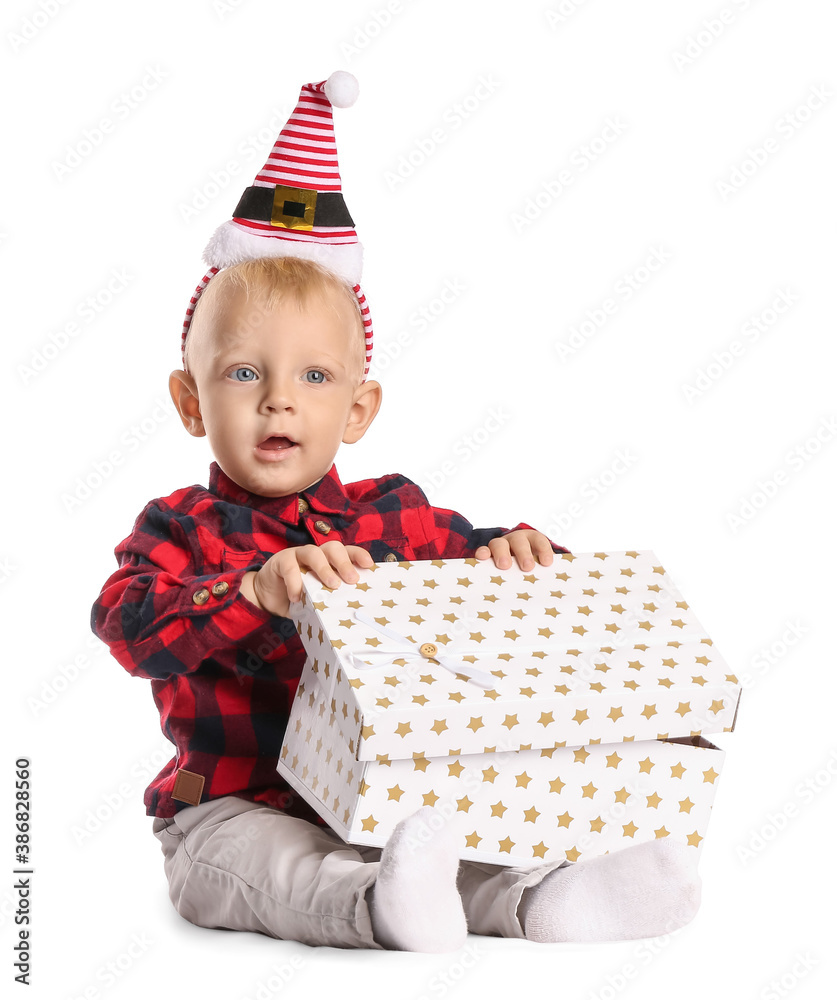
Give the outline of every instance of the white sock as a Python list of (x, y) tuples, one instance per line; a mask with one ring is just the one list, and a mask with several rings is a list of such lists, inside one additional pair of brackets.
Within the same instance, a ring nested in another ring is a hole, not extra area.
[(443, 952), (462, 948), (467, 936), (467, 923), (456, 883), (459, 862), (457, 837), (450, 824), (434, 808), (425, 806), (396, 826), (383, 849), (376, 881), (367, 897), (375, 940), (386, 948), (418, 952)]
[(542, 942), (568, 942), (607, 941), (659, 936), (681, 927), (693, 918), (699, 906), (701, 885), (693, 848), (664, 838), (643, 843), (554, 870), (546, 875), (542, 882), (524, 891), (518, 913), (527, 939)]

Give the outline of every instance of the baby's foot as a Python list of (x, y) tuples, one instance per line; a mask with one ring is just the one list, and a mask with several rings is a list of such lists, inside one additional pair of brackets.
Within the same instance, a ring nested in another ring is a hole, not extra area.
[(467, 923), (456, 883), (459, 862), (457, 838), (454, 831), (437, 810), (425, 806), (396, 826), (383, 850), (374, 887), (367, 895), (375, 940), (386, 948), (419, 952), (439, 952), (455, 950), (463, 946), (467, 935)]
[(659, 936), (681, 927), (693, 918), (699, 906), (701, 884), (692, 848), (665, 838), (635, 845), (613, 853), (592, 858), (548, 873), (538, 885), (525, 890), (518, 911), (525, 935), (530, 940), (544, 942), (607, 941)]

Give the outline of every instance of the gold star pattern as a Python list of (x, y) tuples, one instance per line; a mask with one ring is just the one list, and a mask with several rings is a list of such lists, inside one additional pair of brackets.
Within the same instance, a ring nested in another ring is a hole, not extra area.
[[(324, 786), (340, 781), (341, 798), (351, 797), (347, 818), (369, 833), (391, 818), (380, 811), (388, 801), (396, 803), (406, 794), (400, 782), (391, 786), (373, 777), (403, 758), (412, 759), (407, 790), (436, 806), (441, 799), (427, 784), (447, 766), (451, 783), (467, 773), (457, 757), (461, 754), (497, 753), (496, 764), (483, 766), (476, 801), (461, 792), (459, 798), (444, 795), (461, 811), (475, 813), (473, 834), (461, 834), (469, 850), (496, 848), (503, 855), (537, 860), (580, 857), (578, 846), (546, 841), (547, 830), (581, 829), (603, 846), (593, 848), (582, 840), (584, 850), (600, 853), (615, 849), (616, 837), (641, 840), (669, 836), (696, 846), (702, 842), (698, 829), (690, 835), (677, 817), (696, 812), (695, 822), (703, 822), (719, 769), (705, 766), (716, 756), (681, 745), (678, 758), (629, 743), (653, 738), (650, 722), (654, 721), (657, 741), (682, 739), (708, 715), (728, 712), (735, 677), (727, 676), (726, 697), (694, 699), (699, 687), (707, 686), (717, 696), (724, 668), (716, 655), (694, 656), (696, 642), (706, 643), (685, 601), (674, 601), (668, 576), (662, 585), (646, 586), (651, 564), (646, 553), (596, 553), (595, 560), (609, 563), (605, 572), (591, 571), (591, 555), (558, 559), (548, 574), (541, 566), (525, 576), (527, 591), (521, 594), (506, 573), (488, 578), (483, 560), (456, 561), (460, 578), (450, 572), (450, 559), (420, 563), (426, 587), (418, 598), (407, 563), (376, 564), (374, 583), (327, 593), (316, 580), (310, 583), (324, 600), (315, 617), (311, 599), (305, 607), (310, 617), (297, 627), (311, 657), (318, 656), (303, 698), (299, 690), (294, 712), (305, 720), (297, 740), (282, 748), (283, 762), (302, 747), (295, 774), (305, 764), (309, 788), (318, 780), (321, 799), (338, 815), (337, 796)], [(494, 689), (480, 689), (466, 678), (425, 660), (421, 664), (437, 672), (418, 675), (407, 657), (386, 657), (392, 676), (370, 662), (362, 680), (356, 677), (340, 646), (363, 658), (362, 648), (388, 648), (352, 617), (352, 606), (374, 615), (374, 621), (399, 632), (416, 645), (433, 640), (456, 649), (456, 657), (483, 670), (503, 664), (507, 671), (491, 670)], [(344, 763), (336, 719), (348, 719), (346, 770), (362, 752), (366, 740), (373, 739), (377, 759), (357, 762), (376, 789), (359, 775), (356, 783), (337, 778)], [(569, 793), (585, 806), (559, 815), (540, 809), (546, 795)], [(544, 773), (545, 760), (516, 769), (507, 754), (525, 752), (527, 746), (535, 757), (554, 757), (552, 774)], [(611, 803), (635, 803), (639, 810), (630, 823), (615, 823)], [(624, 642), (622, 629), (629, 625), (651, 631), (645, 643)], [(582, 649), (569, 649), (544, 622), (548, 614), (560, 636), (574, 635)], [(488, 832), (476, 817), (482, 807), (498, 823)], [(358, 816), (356, 797), (360, 782), (370, 814)], [(657, 791), (636, 783), (637, 773), (653, 775)], [(510, 800), (487, 803), (488, 783)], [(615, 791), (608, 772), (622, 769), (623, 787)], [(439, 738), (446, 732), (458, 734), (456, 751)], [(693, 800), (686, 792), (698, 791), (698, 782), (711, 786)], [(383, 602), (374, 592), (395, 582)], [(346, 600), (350, 593), (365, 590), (361, 602)], [(519, 837), (522, 828), (531, 822), (533, 837)], [(679, 801), (668, 783), (681, 780)], [(334, 629), (339, 625), (345, 643), (334, 642)], [(704, 673), (688, 676), (692, 664), (701, 665)], [(638, 716), (646, 720), (644, 728), (632, 730)], [(646, 620), (636, 622), (637, 608), (645, 610)], [(304, 742), (306, 724), (311, 726), (310, 745)], [(304, 709), (313, 688), (316, 696), (309, 709)], [(621, 576), (624, 586), (614, 587), (614, 576)], [(544, 839), (534, 844), (540, 823)], [(560, 659), (555, 659), (555, 641), (560, 642)], [(659, 702), (643, 704), (652, 692)], [(675, 602), (682, 617), (671, 617)], [(483, 623), (471, 633), (467, 623)], [(634, 570), (622, 570), (628, 557)], [(575, 593), (588, 603), (575, 605)], [(533, 664), (547, 658), (542, 671)], [(325, 690), (332, 690), (334, 698), (322, 698)], [(646, 820), (656, 814), (658, 828)], [(682, 643), (670, 640), (680, 630)], [(701, 746), (693, 729), (691, 743)], [(455, 578), (459, 594), (450, 591)], [(511, 628), (511, 616), (521, 628)], [(396, 709), (401, 692), (407, 695)], [(503, 822), (506, 810), (513, 819)]]

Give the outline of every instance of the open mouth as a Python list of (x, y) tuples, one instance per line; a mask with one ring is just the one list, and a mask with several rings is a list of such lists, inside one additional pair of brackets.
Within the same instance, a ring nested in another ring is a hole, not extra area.
[(258, 447), (263, 450), (276, 451), (285, 449), (293, 446), (297, 443), (285, 436), (270, 436), (262, 441)]

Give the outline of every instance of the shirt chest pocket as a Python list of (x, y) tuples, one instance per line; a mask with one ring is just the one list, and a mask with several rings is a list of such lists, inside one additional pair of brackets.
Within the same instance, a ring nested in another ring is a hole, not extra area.
[(223, 568), (226, 570), (250, 569), (257, 570), (266, 562), (268, 557), (259, 550), (237, 550), (229, 548), (225, 548), (223, 554)]
[[(389, 562), (410, 560), (413, 556), (409, 539), (405, 536), (394, 536), (389, 538), (364, 540), (349, 544), (356, 544), (370, 552), (375, 562)], [(223, 557), (225, 570), (250, 569), (258, 570), (269, 558), (269, 553), (263, 553), (259, 550), (238, 550), (226, 548)]]
[(405, 561), (412, 558), (412, 550), (409, 540), (403, 536), (399, 536), (383, 539), (375, 539), (362, 543), (363, 547), (369, 551), (375, 562), (385, 562)]

